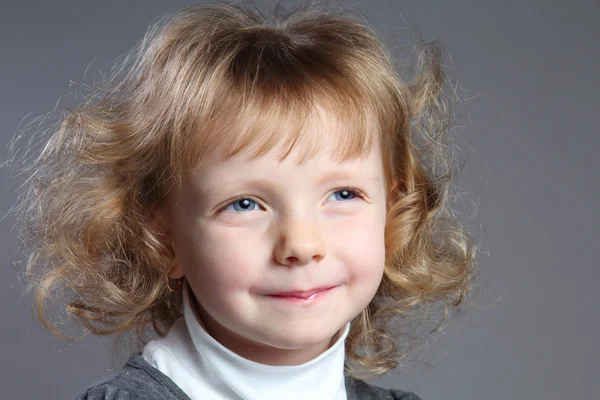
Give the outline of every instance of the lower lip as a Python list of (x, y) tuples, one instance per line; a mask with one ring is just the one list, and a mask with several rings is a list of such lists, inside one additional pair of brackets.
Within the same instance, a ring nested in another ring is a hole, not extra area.
[(270, 298), (280, 301), (288, 303), (297, 304), (310, 304), (314, 303), (318, 301), (324, 297), (335, 288), (333, 287), (326, 289), (315, 293), (311, 296), (307, 298), (298, 297), (294, 296), (287, 296), (269, 295)]

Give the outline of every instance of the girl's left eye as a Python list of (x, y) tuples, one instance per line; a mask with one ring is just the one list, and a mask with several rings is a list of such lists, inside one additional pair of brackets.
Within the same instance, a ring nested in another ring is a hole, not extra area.
[(357, 197), (361, 197), (357, 190), (349, 189), (341, 189), (331, 194), (327, 199), (327, 201), (351, 200)]
[(222, 209), (225, 211), (237, 211), (235, 212), (250, 211), (260, 209), (258, 203), (251, 199), (247, 198), (242, 198), (234, 201)]

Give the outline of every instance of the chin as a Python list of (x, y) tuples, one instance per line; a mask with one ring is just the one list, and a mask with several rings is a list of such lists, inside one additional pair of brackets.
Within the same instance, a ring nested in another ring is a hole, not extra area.
[(268, 336), (264, 342), (271, 347), (290, 350), (296, 350), (305, 349), (326, 344), (329, 345), (332, 339), (345, 325), (345, 323), (341, 323), (339, 327), (332, 327), (323, 329), (310, 329), (310, 326), (305, 325), (299, 328), (285, 329), (275, 332)]

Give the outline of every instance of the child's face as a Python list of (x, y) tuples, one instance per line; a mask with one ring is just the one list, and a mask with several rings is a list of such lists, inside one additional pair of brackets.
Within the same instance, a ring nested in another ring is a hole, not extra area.
[[(375, 142), (366, 157), (341, 163), (333, 159), (332, 152), (326, 149), (303, 164), (298, 164), (302, 146), (297, 146), (283, 161), (279, 160), (281, 149), (276, 148), (253, 161), (245, 153), (226, 159), (207, 160), (185, 178), (181, 192), (175, 194), (171, 202), (170, 221), (173, 227), (172, 242), (178, 265), (172, 277), (185, 275), (197, 299), (199, 313), (209, 333), (225, 346), (241, 355), (256, 361), (274, 364), (299, 363), (313, 358), (327, 348), (332, 337), (367, 306), (375, 294), (382, 277), (385, 257), (384, 230), (386, 215), (386, 195), (379, 144)], [(312, 291), (327, 289), (310, 298)], [(297, 291), (297, 297), (282, 294)]]

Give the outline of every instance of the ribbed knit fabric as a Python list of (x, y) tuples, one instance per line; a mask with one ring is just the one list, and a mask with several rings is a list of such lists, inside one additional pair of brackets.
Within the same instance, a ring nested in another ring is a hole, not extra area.
[[(149, 364), (138, 354), (134, 354), (129, 359), (122, 370), (115, 374), (89, 387), (77, 397), (77, 400), (192, 400), (164, 374)], [(370, 385), (360, 380), (346, 376), (345, 381), (347, 400), (421, 400), (414, 393), (397, 390), (389, 390)], [(204, 400), (212, 400), (208, 395)]]

